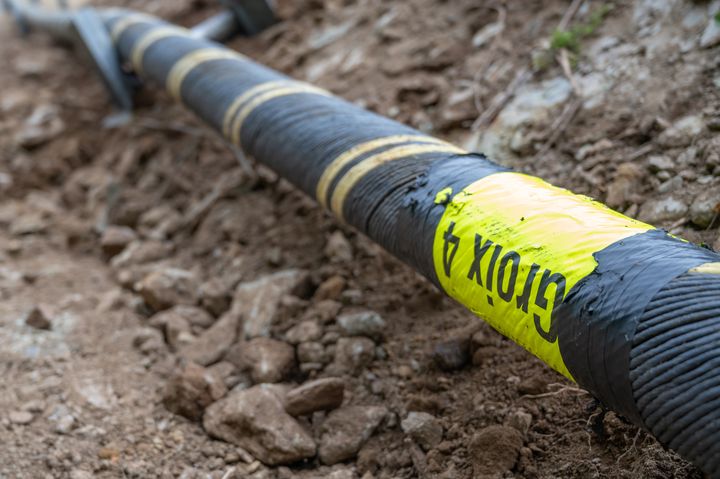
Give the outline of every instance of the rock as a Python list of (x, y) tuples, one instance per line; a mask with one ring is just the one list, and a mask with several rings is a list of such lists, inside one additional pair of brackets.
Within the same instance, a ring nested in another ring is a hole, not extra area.
[(36, 329), (45, 330), (51, 330), (52, 324), (50, 320), (39, 306), (34, 306), (26, 315), (25, 320), (25, 324)]
[(624, 208), (631, 200), (632, 195), (636, 193), (640, 186), (643, 172), (639, 166), (633, 163), (627, 162), (619, 165), (612, 180), (607, 188), (606, 204), (612, 208)]
[(219, 316), (229, 309), (231, 302), (231, 295), (229, 290), (225, 284), (219, 279), (214, 278), (200, 285), (199, 293), (201, 304), (215, 316)]
[(688, 209), (687, 205), (681, 200), (671, 196), (665, 198), (650, 200), (643, 204), (637, 217), (641, 220), (652, 224), (669, 221), (674, 221), (681, 218), (687, 213)]
[(243, 331), (246, 339), (270, 335), (270, 330), (276, 318), (281, 298), (285, 295), (294, 293), (306, 287), (308, 278), (307, 272), (298, 270), (288, 270), (269, 275), (252, 282), (239, 284), (235, 292), (231, 309), (235, 315), (243, 318), (244, 322)]
[(547, 385), (547, 381), (541, 377), (537, 376), (531, 376), (519, 382), (516, 387), (519, 394), (524, 395), (535, 395), (542, 394), (546, 391)]
[[(214, 324), (215, 319), (204, 310), (194, 306), (178, 305), (168, 309), (157, 313), (152, 316), (149, 321), (150, 325), (165, 331), (166, 340), (172, 347), (176, 349), (183, 345), (175, 344), (175, 340), (179, 340), (183, 343), (188, 343), (195, 339), (191, 331), (199, 329), (206, 329)], [(185, 337), (179, 338), (180, 333), (185, 333)]]
[(350, 262), (353, 258), (353, 250), (350, 243), (341, 231), (336, 231), (330, 235), (327, 241), (324, 251), (327, 258), (331, 260), (331, 262)]
[(493, 39), (504, 30), (505, 26), (504, 22), (496, 22), (485, 25), (482, 29), (475, 33), (472, 39), (472, 45), (477, 48), (479, 48), (483, 46)]
[(523, 438), (521, 433), (512, 427), (494, 425), (484, 428), (473, 437), (469, 447), (469, 454), (473, 469), (474, 477), (498, 477), (511, 470), (516, 464), (520, 450), (523, 445)]
[(382, 338), (386, 325), (384, 319), (377, 313), (373, 311), (362, 311), (364, 312), (351, 313), (340, 315), (337, 319), (337, 324), (346, 335), (353, 336), (366, 336), (373, 339), (378, 340)]
[(310, 434), (297, 423), (284, 409), (282, 402), (273, 391), (272, 387), (265, 385), (259, 385), (245, 390), (234, 392), (208, 407), (204, 415), (203, 424), (206, 431), (211, 435), (242, 447), (259, 460), (268, 465), (288, 464), (312, 457), (316, 454), (316, 445)]
[(171, 376), (166, 385), (162, 400), (165, 407), (170, 411), (194, 421), (200, 420), (206, 407), (226, 395), (226, 388), (221, 378), (205, 368), (191, 362), (187, 362)]
[(401, 427), (404, 433), (408, 435), (421, 447), (426, 451), (431, 449), (442, 441), (443, 433), (443, 428), (439, 421), (433, 416), (425, 412), (410, 412), (407, 416), (401, 423)]
[(164, 329), (166, 341), (173, 351), (177, 351), (190, 344), (196, 339), (192, 332), (190, 324), (184, 317), (174, 314), (167, 318)]
[(196, 276), (190, 271), (174, 268), (167, 268), (150, 273), (134, 287), (136, 290), (150, 307), (156, 311), (167, 309), (177, 304), (193, 305), (197, 303), (198, 289)]
[(716, 20), (714, 15), (711, 15), (707, 26), (703, 32), (700, 41), (700, 48), (711, 48), (720, 44), (720, 23)]
[(285, 334), (285, 339), (290, 343), (295, 345), (306, 342), (319, 340), (322, 336), (322, 330), (316, 321), (312, 320), (307, 320), (299, 323), (288, 330)]
[(297, 350), (297, 355), (299, 363), (310, 363), (327, 364), (330, 360), (329, 354), (323, 344), (316, 342), (306, 342), (298, 345)]
[(53, 431), (59, 434), (67, 434), (71, 433), (75, 425), (76, 420), (67, 407), (62, 404), (57, 404), (48, 417), (48, 421), (53, 424)]
[(660, 171), (673, 171), (675, 166), (673, 161), (670, 157), (663, 155), (653, 155), (648, 158), (648, 167), (651, 172), (656, 173)]
[(274, 383), (281, 382), (291, 373), (295, 366), (295, 352), (293, 347), (287, 343), (264, 337), (258, 337), (240, 345), (239, 354), (226, 358), (242, 370), (249, 371), (254, 383)]
[(335, 464), (353, 458), (364, 444), (371, 436), (389, 412), (384, 406), (348, 406), (334, 411), (329, 414), (322, 426), (321, 438), (318, 453), (321, 462), (327, 465)]
[(180, 353), (181, 356), (200, 365), (206, 366), (216, 362), (221, 359), (230, 346), (234, 343), (238, 337), (240, 318), (231, 311), (228, 311), (209, 328), (200, 335), (190, 344), (181, 348)]
[(335, 274), (320, 284), (314, 295), (314, 299), (319, 301), (329, 299), (337, 300), (340, 297), (345, 287), (346, 283), (345, 279), (341, 276)]
[(712, 223), (717, 224), (717, 216), (720, 215), (720, 187), (715, 187), (704, 190), (695, 198), (690, 207), (690, 220), (696, 225), (702, 228), (710, 227)]
[(375, 356), (375, 345), (373, 341), (367, 338), (361, 337), (354, 337), (350, 338), (341, 338), (336, 342), (335, 359), (335, 365), (341, 372), (350, 373), (357, 373), (372, 362)]
[(75, 469), (71, 470), (69, 475), (70, 479), (93, 479), (94, 475), (90, 472), (80, 469)]
[(529, 429), (532, 422), (532, 415), (526, 411), (522, 409), (511, 412), (507, 419), (507, 424), (511, 427), (516, 429), (525, 437)]
[(34, 417), (32, 413), (25, 411), (12, 411), (8, 414), (8, 418), (13, 424), (24, 425), (29, 424), (33, 419)]
[(686, 146), (692, 143), (696, 137), (703, 133), (705, 129), (705, 125), (701, 116), (686, 116), (675, 122), (672, 126), (668, 128), (659, 135), (658, 140), (661, 146), (670, 147), (679, 147)]
[(340, 406), (343, 400), (345, 384), (340, 378), (329, 377), (308, 382), (288, 392), (285, 398), (285, 409), (290, 415), (295, 416), (307, 415), (317, 411), (325, 411), (334, 409)]
[(433, 350), (432, 358), (437, 367), (444, 371), (452, 371), (460, 369), (467, 365), (471, 361), (470, 345), (471, 343), (470, 338), (456, 338), (436, 344)]
[(137, 348), (144, 354), (147, 355), (153, 354), (163, 350), (165, 346), (165, 342), (161, 333), (153, 328), (145, 327), (147, 328), (139, 328), (134, 334), (132, 342), (133, 346)]
[(139, 240), (131, 243), (119, 254), (112, 258), (110, 263), (113, 268), (118, 269), (124, 268), (132, 265), (148, 263), (162, 259), (168, 256), (173, 250), (172, 244), (165, 242), (156, 241), (152, 240), (148, 241), (140, 241)]
[(16, 134), (15, 139), (18, 145), (24, 148), (36, 148), (48, 142), (61, 134), (65, 129), (65, 125), (59, 114), (59, 109), (56, 105), (43, 104), (36, 107), (32, 114), (28, 118), (25, 122), (21, 130)]
[(126, 226), (121, 226), (113, 225), (107, 227), (103, 233), (100, 240), (100, 245), (103, 252), (108, 258), (113, 257), (120, 253), (131, 243), (137, 239), (137, 235), (133, 229)]

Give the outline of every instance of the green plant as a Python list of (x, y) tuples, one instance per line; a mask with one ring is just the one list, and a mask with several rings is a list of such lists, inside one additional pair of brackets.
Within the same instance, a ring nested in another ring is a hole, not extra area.
[(587, 22), (577, 24), (566, 30), (560, 30), (556, 29), (551, 36), (550, 45), (550, 50), (555, 51), (562, 49), (566, 49), (574, 53), (579, 53), (582, 40), (591, 35), (598, 29), (612, 8), (610, 4), (604, 4), (590, 14)]

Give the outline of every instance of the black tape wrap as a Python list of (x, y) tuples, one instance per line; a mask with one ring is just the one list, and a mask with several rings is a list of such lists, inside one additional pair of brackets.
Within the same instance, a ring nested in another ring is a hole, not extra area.
[[(573, 287), (554, 311), (561, 358), (577, 382), (614, 410), (653, 432), (663, 443), (675, 449), (716, 477), (720, 477), (720, 372), (714, 373), (720, 357), (716, 347), (720, 338), (720, 276), (688, 273), (691, 268), (720, 260), (720, 256), (674, 238), (656, 229), (617, 242), (594, 254), (598, 267)], [(439, 285), (433, 261), (433, 240), (449, 197), (439, 195), (443, 189), (455, 194), (475, 181), (506, 170), (478, 154), (469, 154), (408, 127), (326, 94), (301, 89), (260, 102), (248, 113), (234, 140), (242, 149), (321, 202), (325, 185), (328, 197), (342, 190), (342, 199), (333, 211)], [(291, 81), (281, 74), (244, 58), (219, 57), (199, 63), (186, 73), (175, 94), (203, 120), (233, 140), (226, 123), (232, 103), (247, 93), (267, 83)], [(171, 71), (182, 58), (202, 49), (222, 49), (212, 42), (172, 34), (148, 44), (140, 60), (143, 79), (165, 86)], [(130, 62), (135, 48), (147, 34), (168, 24), (147, 18), (128, 26), (115, 38), (121, 58)], [(105, 17), (109, 30), (126, 19), (127, 12), (115, 11)], [(340, 186), (359, 164), (373, 164), (348, 185)], [(378, 155), (396, 152), (410, 144), (412, 151), (378, 161)], [(339, 166), (338, 159), (357, 149), (357, 154)], [(372, 143), (390, 137), (396, 138), (395, 143)]]

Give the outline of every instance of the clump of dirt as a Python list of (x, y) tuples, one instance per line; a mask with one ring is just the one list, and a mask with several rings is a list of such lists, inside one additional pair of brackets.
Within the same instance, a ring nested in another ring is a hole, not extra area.
[[(21, 40), (6, 21), (0, 30), (0, 51), (8, 67), (0, 70), (0, 322), (1, 426), (0, 474), (10, 477), (354, 478), (585, 477), (702, 477), (701, 473), (623, 419), (598, 407), (592, 397), (492, 330), (368, 240), (332, 218), (274, 173), (258, 165), (249, 170), (218, 138), (160, 92), (149, 90), (128, 125), (102, 126), (111, 113), (101, 84), (66, 51), (39, 34)], [(720, 193), (718, 57), (710, 26), (715, 3), (669, 1), (616, 3), (601, 23), (571, 51), (540, 65), (532, 60), (549, 51), (551, 37), (567, 12), (566, 2), (405, 2), (310, 0), (278, 4), (282, 22), (256, 37), (236, 39), (231, 45), (261, 62), (420, 129), (487, 153), (492, 159), (608, 202), (628, 215), (656, 223), (689, 240), (717, 246)], [(204, 2), (119, 2), (190, 26), (216, 8)], [(582, 5), (567, 28), (594, 15), (590, 6)]]

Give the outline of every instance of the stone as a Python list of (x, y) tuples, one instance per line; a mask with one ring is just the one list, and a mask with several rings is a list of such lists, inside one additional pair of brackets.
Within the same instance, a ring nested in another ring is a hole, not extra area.
[(401, 427), (404, 433), (411, 437), (420, 447), (426, 451), (431, 449), (442, 441), (443, 435), (443, 428), (439, 421), (433, 416), (425, 412), (410, 412), (407, 416), (401, 423)]
[(362, 311), (362, 312), (342, 314), (337, 319), (337, 323), (343, 333), (350, 336), (365, 336), (375, 340), (379, 340), (383, 337), (386, 326), (384, 319), (377, 313), (373, 311)]
[(696, 225), (702, 228), (707, 228), (717, 224), (717, 216), (720, 215), (720, 187), (716, 187), (706, 189), (699, 194), (692, 202), (689, 213), (691, 221)]
[(135, 289), (141, 296), (149, 307), (156, 311), (167, 309), (177, 304), (193, 305), (197, 303), (198, 289), (196, 276), (191, 272), (186, 270), (174, 268), (164, 268), (164, 269), (150, 273), (137, 284), (135, 285)]
[(521, 433), (512, 427), (493, 425), (480, 430), (472, 439), (468, 449), (474, 477), (499, 477), (514, 467), (518, 459), (520, 451), (523, 445), (523, 438)]
[(640, 188), (643, 172), (637, 164), (628, 162), (619, 164), (612, 181), (608, 184), (607, 189), (606, 204), (612, 208), (620, 209), (624, 208), (631, 200), (633, 194)]
[(518, 382), (516, 387), (519, 394), (524, 395), (537, 395), (545, 393), (547, 388), (547, 381), (541, 377), (537, 376), (531, 376)]
[(678, 120), (659, 135), (658, 140), (661, 146), (668, 147), (680, 147), (689, 145), (701, 134), (705, 131), (705, 124), (701, 116), (687, 116)]
[(331, 465), (354, 458), (360, 449), (372, 435), (389, 412), (384, 406), (348, 406), (332, 411), (321, 426), (321, 437), (318, 453), (321, 463)]
[(231, 302), (231, 294), (229, 289), (224, 283), (224, 282), (216, 278), (214, 278), (202, 284), (199, 289), (200, 301), (203, 307), (210, 311), (214, 316), (219, 316), (229, 309)]
[(295, 345), (306, 342), (319, 340), (323, 334), (322, 330), (317, 321), (311, 320), (305, 320), (290, 328), (285, 334), (285, 339), (291, 344)]
[(282, 402), (269, 385), (259, 385), (245, 390), (234, 392), (208, 407), (203, 418), (203, 426), (210, 435), (241, 447), (265, 464), (272, 465), (289, 464), (313, 457), (316, 452), (316, 444), (311, 436), (298, 422), (285, 412)]
[(285, 398), (285, 409), (291, 416), (297, 416), (308, 415), (317, 411), (327, 411), (340, 407), (344, 397), (344, 392), (345, 386), (344, 381), (339, 378), (331, 377), (314, 380), (306, 383), (288, 392)]
[(711, 15), (708, 23), (700, 38), (700, 48), (711, 48), (717, 46), (720, 42), (720, 23), (716, 20), (714, 15)]
[(314, 299), (320, 301), (330, 299), (335, 300), (340, 297), (345, 287), (346, 283), (345, 279), (341, 276), (335, 274), (320, 284), (314, 295)]
[(307, 342), (299, 344), (297, 348), (297, 355), (299, 363), (310, 363), (327, 364), (331, 358), (323, 344), (318, 342)]
[(131, 243), (137, 239), (137, 235), (132, 228), (125, 226), (111, 225), (106, 228), (101, 237), (100, 241), (100, 245), (103, 252), (108, 258), (113, 257), (119, 254)]
[(162, 333), (153, 328), (145, 327), (135, 331), (132, 341), (133, 346), (146, 355), (150, 355), (162, 351), (165, 346), (165, 342), (163, 338)]
[(29, 149), (38, 147), (46, 143), (60, 135), (65, 129), (65, 122), (60, 118), (58, 106), (48, 104), (41, 104), (36, 107), (31, 115), (28, 117), (23, 126), (17, 133), (15, 137), (16, 143), (21, 147)]
[(673, 160), (669, 157), (664, 155), (653, 155), (648, 158), (648, 167), (651, 172), (656, 173), (660, 171), (673, 171), (675, 167)]
[(110, 262), (111, 266), (115, 269), (119, 269), (138, 264), (145, 264), (165, 258), (173, 252), (173, 247), (170, 243), (152, 240), (146, 241), (137, 240), (131, 243), (119, 254), (113, 257)]
[(27, 411), (12, 411), (8, 414), (8, 418), (13, 424), (24, 425), (29, 424), (34, 418), (33, 414)]
[(509, 414), (507, 418), (507, 425), (516, 429), (525, 437), (526, 436), (532, 422), (532, 415), (523, 409), (519, 409)]
[(371, 363), (375, 356), (375, 345), (373, 341), (367, 338), (361, 337), (354, 337), (350, 338), (341, 338), (336, 342), (335, 357), (335, 365), (341, 372), (350, 373), (357, 373)]
[(200, 365), (207, 366), (220, 360), (228, 349), (237, 339), (240, 326), (240, 318), (232, 313), (232, 311), (228, 311), (209, 328), (200, 335), (191, 343), (181, 348), (179, 352), (181, 356)]
[(35, 306), (25, 315), (25, 324), (36, 329), (45, 330), (50, 330), (52, 326), (51, 322), (40, 306)]
[(196, 339), (192, 332), (190, 323), (183, 317), (179, 315), (172, 315), (165, 321), (165, 337), (166, 341), (172, 350), (177, 351), (190, 344)]
[(206, 407), (223, 397), (227, 392), (223, 379), (208, 369), (191, 362), (187, 362), (176, 371), (167, 382), (162, 399), (163, 405), (170, 411), (194, 421), (200, 420)]
[(324, 251), (325, 256), (332, 262), (350, 262), (353, 258), (353, 251), (352, 246), (345, 236), (341, 231), (334, 231), (328, 238)]
[(206, 329), (215, 323), (215, 319), (204, 310), (194, 306), (182, 305), (178, 305), (169, 309), (156, 313), (150, 318), (149, 323), (152, 326), (164, 330), (169, 343), (168, 328), (173, 322), (179, 325), (186, 325), (188, 333), (192, 329)]
[(657, 223), (677, 220), (685, 216), (688, 210), (687, 206), (681, 199), (669, 196), (661, 199), (649, 200), (643, 204), (639, 211), (638, 218), (641, 220), (652, 224)]
[(251, 282), (238, 285), (234, 295), (231, 311), (236, 315), (244, 319), (243, 332), (246, 339), (270, 335), (270, 330), (276, 319), (281, 298), (286, 295), (295, 293), (306, 287), (308, 278), (307, 272), (299, 270), (288, 270), (272, 274)]
[(256, 383), (274, 383), (281, 382), (291, 374), (296, 365), (294, 348), (289, 344), (269, 338), (259, 337), (241, 344), (238, 353), (226, 358), (241, 369), (250, 373), (252, 380)]
[(435, 344), (432, 354), (432, 358), (437, 367), (444, 371), (454, 371), (463, 368), (470, 362), (471, 358), (470, 346), (471, 342), (470, 338), (457, 338)]

